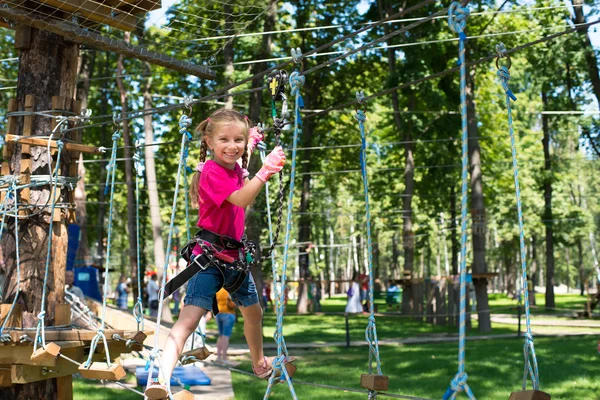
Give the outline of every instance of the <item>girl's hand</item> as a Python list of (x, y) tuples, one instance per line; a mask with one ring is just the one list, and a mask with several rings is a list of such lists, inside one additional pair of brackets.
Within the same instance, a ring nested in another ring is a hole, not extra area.
[(258, 127), (252, 127), (249, 131), (249, 138), (248, 142), (247, 147), (249, 153), (252, 153), (256, 147), (256, 146), (260, 141), (264, 140), (264, 134), (259, 131)]
[(285, 163), (286, 159), (285, 155), (281, 146), (277, 146), (265, 159), (262, 167), (255, 176), (264, 183), (273, 175), (281, 171)]

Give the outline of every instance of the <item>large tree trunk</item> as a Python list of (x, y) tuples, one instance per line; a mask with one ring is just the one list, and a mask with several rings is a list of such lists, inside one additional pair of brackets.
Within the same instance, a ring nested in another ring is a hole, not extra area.
[[(162, 235), (162, 224), (157, 183), (154, 150), (153, 146), (145, 146), (144, 149), (146, 184), (148, 189), (148, 198), (150, 209), (150, 216), (153, 240), (154, 263), (161, 276), (166, 262), (165, 247)], [(145, 64), (148, 75), (144, 89), (144, 110), (151, 110), (153, 106), (150, 90), (152, 83), (151, 67), (149, 63)], [(147, 112), (144, 116), (144, 127), (145, 143), (149, 144), (155, 141), (152, 123), (152, 114)], [(173, 322), (171, 311), (169, 305), (170, 299), (165, 299), (162, 309), (161, 320), (167, 322)]]
[[(132, 140), (130, 132), (129, 120), (126, 120), (128, 111), (128, 105), (127, 96), (128, 92), (123, 83), (122, 76), (124, 68), (123, 62), (124, 56), (119, 55), (117, 63), (116, 80), (120, 95), (121, 107), (123, 121), (121, 122), (124, 142), (125, 174), (125, 178), (127, 191), (126, 195), (127, 199), (127, 227), (129, 242), (128, 257), (129, 255), (129, 269), (125, 269), (125, 265), (121, 267), (121, 273), (128, 273), (131, 278), (137, 276), (137, 256), (136, 247), (137, 237), (136, 214), (135, 191), (132, 154)], [(125, 43), (129, 43), (130, 39), (130, 33), (125, 31), (124, 38)]]
[[(255, 212), (254, 203), (248, 207), (246, 215), (246, 234), (249, 240), (254, 241), (257, 245), (257, 257), (261, 257), (261, 242), (262, 244), (261, 232), (264, 226), (264, 221), (260, 213)], [(261, 109), (263, 102), (262, 91), (257, 91), (250, 94), (249, 116), (250, 120), (256, 123), (260, 121), (261, 115)], [(266, 14), (263, 31), (265, 32), (274, 30), (277, 13), (277, 0), (269, 0), (269, 5)], [(271, 57), (272, 38), (272, 34), (262, 35), (262, 44), (256, 54), (256, 58), (261, 59), (267, 59)], [(263, 302), (262, 293), (264, 282), (262, 270), (262, 265), (256, 265), (252, 267), (252, 272), (261, 303)], [(257, 155), (250, 157), (248, 169), (252, 176), (261, 166), (261, 158)], [(251, 70), (251, 74), (256, 75), (268, 68), (266, 63), (262, 62), (253, 64)], [(264, 77), (252, 79), (251, 84), (253, 90), (263, 85)], [(278, 191), (279, 182), (278, 178), (270, 181), (270, 189)], [(272, 208), (273, 212), (277, 208)]]
[[(80, 229), (80, 240), (77, 253), (76, 262), (87, 266), (91, 264), (87, 233), (87, 218), (85, 180), (86, 170), (83, 161), (83, 154), (80, 154), (79, 160), (78, 171), (79, 180), (75, 192), (74, 199), (76, 206), (76, 222)], [(91, 79), (93, 74), (96, 57), (96, 52), (81, 52), (79, 59), (79, 79), (81, 84), (77, 89), (77, 100), (81, 102), (81, 109), (88, 109), (88, 98)]]
[[(20, 109), (24, 109), (26, 94), (35, 96), (34, 111), (53, 110), (51, 98), (55, 96), (63, 96), (66, 100), (65, 109), (71, 109), (75, 90), (77, 71), (78, 46), (54, 34), (32, 28), (29, 48), (20, 49), (17, 96), (17, 102)], [(47, 206), (33, 210), (36, 214), (19, 221), (19, 233), (21, 281), (17, 281), (14, 227), (15, 219), (9, 220), (1, 242), (6, 266), (6, 279), (3, 292), (3, 302), (10, 302), (14, 298), (17, 287), (20, 283), (19, 303), (23, 305), (23, 326), (29, 328), (36, 326), (41, 308), (49, 226), (50, 210)], [(50, 327), (54, 324), (56, 304), (64, 303), (64, 286), (67, 246), (68, 239), (64, 212), (58, 209), (54, 212), (62, 215), (61, 222), (54, 222), (52, 245), (52, 261), (50, 265), (46, 295), (45, 324)], [(56, 378), (23, 385), (17, 385), (0, 389), (0, 398), (16, 400), (43, 399), (53, 400), (58, 398)], [(48, 175), (48, 154), (45, 146), (30, 147), (32, 175)], [(49, 135), (52, 129), (52, 119), (32, 116), (31, 135)], [(50, 201), (51, 193), (49, 185), (30, 189), (30, 203), (43, 205)], [(20, 174), (20, 164), (22, 157), (22, 145), (13, 146), (14, 151), (10, 160), (12, 175)], [(68, 172), (72, 161), (69, 152), (65, 151), (62, 156), (61, 171)], [(23, 131), (23, 119), (19, 118), (17, 126), (17, 134), (21, 135)], [(63, 189), (58, 202), (67, 201)]]
[[(600, 104), (600, 72), (598, 66), (598, 61), (594, 47), (592, 45), (590, 37), (588, 32), (588, 28), (583, 28), (580, 33), (582, 39), (585, 57), (592, 85), (592, 89), (597, 100)], [(584, 4), (584, 0), (572, 0), (572, 3), (574, 12), (573, 23), (576, 24), (581, 24), (586, 23), (586, 19), (582, 5)]]
[[(545, 210), (543, 218), (545, 227), (546, 257), (546, 292), (545, 296), (546, 304), (546, 308), (555, 308), (554, 285), (554, 272), (555, 268), (554, 257), (553, 226), (552, 195), (552, 170), (550, 150), (550, 134), (547, 117), (544, 113), (542, 116), (543, 139), (544, 163), (544, 183), (543, 181), (544, 192)], [(543, 110), (548, 110), (548, 102), (546, 92), (542, 91)]]
[[(467, 98), (468, 130), (468, 146), (470, 166), (471, 201), (472, 213), (472, 227), (473, 259), (472, 272), (475, 274), (483, 274), (487, 272), (485, 253), (485, 209), (483, 189), (481, 162), (481, 152), (478, 140), (478, 130), (474, 97), (474, 77), (475, 67), (470, 72), (466, 90)], [(473, 279), (473, 281), (477, 303), (478, 317), (478, 328), (480, 332), (491, 332), (491, 327), (490, 314), (488, 310), (487, 278)]]

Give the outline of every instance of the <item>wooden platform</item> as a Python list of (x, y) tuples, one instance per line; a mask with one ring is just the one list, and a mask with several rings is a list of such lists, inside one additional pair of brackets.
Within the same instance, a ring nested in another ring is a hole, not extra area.
[[(31, 339), (35, 339), (35, 329), (7, 330), (6, 332), (11, 338), (10, 342), (0, 343), (0, 387), (10, 386), (14, 384), (23, 384), (48, 379), (72, 375), (79, 372), (79, 366), (63, 357), (39, 357), (32, 361), (33, 343), (29, 341), (21, 342), (21, 338), (24, 334)], [(51, 344), (60, 347), (60, 354), (80, 363), (87, 361), (91, 340), (97, 335), (97, 331), (67, 329), (53, 330), (47, 326), (46, 331), (46, 344), (49, 348)], [(105, 334), (110, 354), (110, 362), (118, 362), (121, 354), (130, 353), (135, 350), (126, 346), (126, 341), (113, 340), (111, 335), (116, 334), (122, 337), (130, 337), (135, 335), (138, 331), (112, 330), (106, 330)], [(100, 365), (105, 365), (107, 359), (103, 343), (99, 342), (91, 361)], [(145, 331), (145, 335), (153, 335), (152, 331)]]

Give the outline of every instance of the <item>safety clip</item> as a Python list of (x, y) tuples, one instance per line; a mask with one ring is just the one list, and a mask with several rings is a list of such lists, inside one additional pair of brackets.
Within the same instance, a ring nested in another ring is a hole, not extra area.
[(494, 47), (496, 48), (497, 56), (496, 61), (495, 61), (497, 69), (500, 69), (499, 61), (502, 57), (507, 59), (507, 67), (506, 65), (507, 70), (510, 70), (512, 62), (510, 57), (507, 53), (507, 51), (505, 45), (501, 42), (500, 42)]

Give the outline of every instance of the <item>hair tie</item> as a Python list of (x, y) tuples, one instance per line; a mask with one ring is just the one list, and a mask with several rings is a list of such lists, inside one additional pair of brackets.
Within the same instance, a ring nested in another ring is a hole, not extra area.
[(203, 162), (199, 162), (196, 168), (196, 171), (200, 173), (202, 172), (203, 168), (205, 163)]
[(244, 179), (248, 177), (249, 175), (249, 173), (247, 169), (244, 168), (240, 171), (242, 171), (242, 178), (244, 178)]
[(244, 119), (247, 121), (249, 121), (249, 119), (247, 115), (244, 115)]
[(212, 121), (210, 121), (210, 117), (209, 116), (206, 120), (208, 124), (209, 123)]

